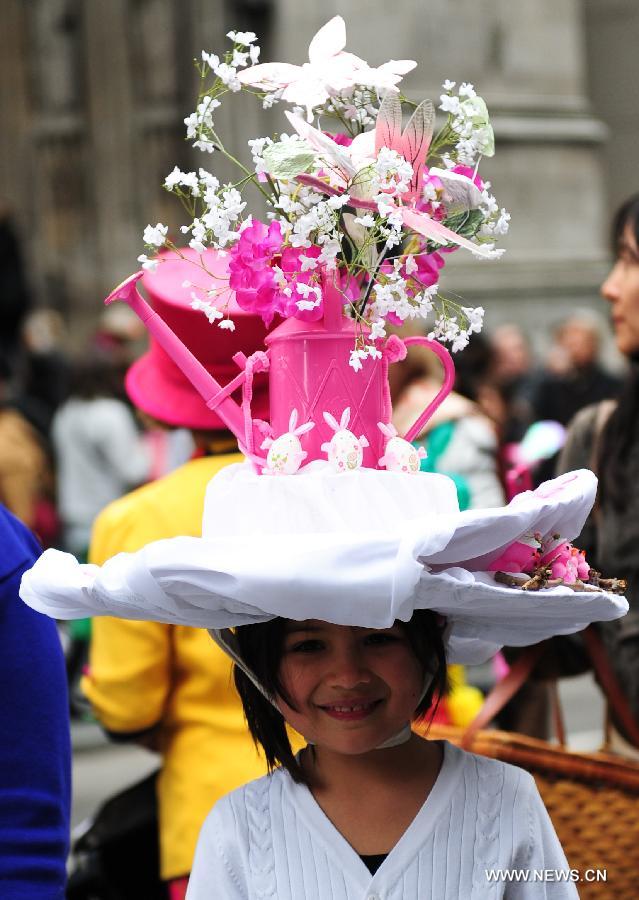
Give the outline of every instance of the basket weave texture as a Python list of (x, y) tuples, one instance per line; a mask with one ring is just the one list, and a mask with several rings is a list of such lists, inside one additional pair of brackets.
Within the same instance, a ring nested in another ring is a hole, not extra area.
[[(581, 881), (576, 884), (580, 897), (588, 900), (635, 900), (639, 895), (639, 764), (607, 753), (576, 753), (543, 741), (516, 734), (494, 730), (484, 730), (477, 733), (470, 749), (474, 752), (519, 766), (532, 774), (550, 816), (571, 868), (578, 870), (584, 879), (587, 870), (606, 870), (606, 881)], [(431, 739), (443, 738), (459, 745), (463, 743), (463, 729), (433, 725), (424, 735)]]

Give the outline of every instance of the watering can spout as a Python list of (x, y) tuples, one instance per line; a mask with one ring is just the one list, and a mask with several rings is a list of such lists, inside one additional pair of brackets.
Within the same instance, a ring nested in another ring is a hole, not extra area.
[[(241, 449), (255, 459), (254, 447), (259, 447), (263, 436), (249, 416), (245, 417), (243, 409), (232, 399), (231, 394), (242, 385), (247, 375), (242, 371), (223, 388), (188, 348), (144, 299), (137, 286), (138, 282), (144, 275), (144, 271), (139, 271), (126, 279), (108, 295), (105, 301), (107, 305), (117, 300), (123, 301), (136, 313), (152, 336), (183, 373), (199, 393), (207, 406), (216, 413), (238, 440)], [(246, 359), (236, 359), (237, 364), (244, 370)]]

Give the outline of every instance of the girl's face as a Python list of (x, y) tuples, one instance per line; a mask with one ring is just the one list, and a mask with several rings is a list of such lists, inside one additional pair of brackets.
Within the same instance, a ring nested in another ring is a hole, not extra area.
[(424, 674), (403, 630), (398, 626), (383, 630), (334, 625), (317, 620), (298, 622), (288, 620), (286, 624), (280, 676), (283, 687), (296, 708), (291, 708), (280, 697), (277, 704), (290, 725), (307, 739), (320, 747), (344, 754), (362, 754), (374, 749), (401, 730), (412, 719), (423, 690)]
[(632, 227), (628, 225), (625, 229), (618, 247), (617, 259), (601, 289), (602, 296), (611, 303), (611, 312), (616, 341), (619, 351), (625, 355), (631, 355), (639, 352), (639, 249), (635, 240)]

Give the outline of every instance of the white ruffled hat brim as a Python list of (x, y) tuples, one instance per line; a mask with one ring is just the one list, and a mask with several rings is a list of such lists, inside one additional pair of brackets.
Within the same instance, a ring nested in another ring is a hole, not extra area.
[[(119, 554), (100, 567), (78, 563), (71, 555), (48, 549), (22, 580), (21, 596), (32, 608), (60, 620), (102, 615), (216, 629), (260, 622), (279, 616), (296, 619), (318, 618), (338, 624), (378, 628), (388, 627), (397, 619), (408, 621), (416, 608), (432, 609), (447, 618), (447, 646), (449, 661), (475, 663), (488, 659), (502, 645), (525, 646), (555, 635), (577, 632), (593, 621), (609, 621), (623, 616), (628, 608), (625, 598), (605, 592), (576, 592), (563, 585), (535, 592), (500, 585), (486, 569), (512, 542), (532, 533), (558, 533), (569, 540), (578, 535), (595, 499), (596, 477), (587, 470), (571, 473), (515, 498), (506, 508), (450, 512), (445, 476), (400, 475), (374, 470), (335, 475), (322, 464), (314, 463), (293, 477), (257, 476), (246, 466), (231, 466), (219, 473), (208, 488), (203, 538), (181, 537), (154, 542), (134, 554)], [(288, 499), (277, 509), (277, 498), (288, 493), (292, 482), (298, 507), (293, 513), (294, 527), (286, 528)], [(437, 509), (431, 513), (420, 508), (420, 489), (425, 486)], [(257, 507), (242, 507), (242, 484)], [(255, 480), (264, 485), (261, 498), (253, 489)], [(350, 520), (356, 502), (359, 528)], [(225, 496), (234, 502), (235, 513), (225, 507)], [(271, 526), (259, 521), (268, 510)], [(377, 518), (367, 515), (367, 507), (377, 510)], [(316, 513), (323, 502), (327, 513)], [(338, 497), (347, 498), (341, 509)]]

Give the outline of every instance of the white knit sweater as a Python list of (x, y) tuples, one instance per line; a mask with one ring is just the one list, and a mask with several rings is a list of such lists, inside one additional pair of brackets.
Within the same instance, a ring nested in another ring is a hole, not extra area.
[[(305, 786), (295, 784), (284, 769), (255, 781), (221, 799), (209, 815), (201, 831), (186, 900), (403, 900), (477, 900), (481, 898), (577, 898), (574, 884), (557, 880), (553, 870), (568, 871), (568, 865), (531, 775), (515, 767), (468, 753), (444, 742), (444, 761), (435, 785), (413, 822), (373, 876), (360, 858), (330, 822)], [(486, 869), (530, 869), (529, 883), (490, 882)], [(545, 881), (532, 881), (534, 870), (551, 870)]]

